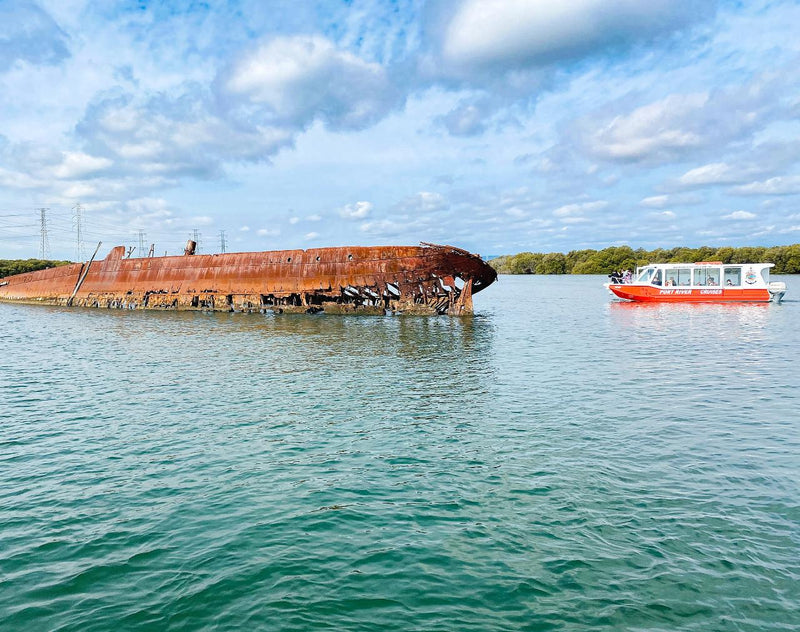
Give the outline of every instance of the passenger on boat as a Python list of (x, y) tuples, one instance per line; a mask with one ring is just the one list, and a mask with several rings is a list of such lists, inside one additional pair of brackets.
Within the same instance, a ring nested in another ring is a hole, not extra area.
[(727, 286), (732, 286), (733, 284), (731, 279), (728, 279), (726, 283)]
[(632, 273), (630, 269), (626, 269), (623, 273), (622, 280), (622, 282), (626, 284), (631, 283), (632, 279)]
[(611, 283), (616, 284), (618, 284), (622, 282), (622, 273), (616, 270), (607, 276), (610, 278)]
[(707, 284), (709, 286), (716, 286), (717, 284), (714, 278), (709, 278)]
[(668, 281), (667, 281), (665, 285), (668, 286), (675, 286), (676, 284), (674, 277), (670, 277)]

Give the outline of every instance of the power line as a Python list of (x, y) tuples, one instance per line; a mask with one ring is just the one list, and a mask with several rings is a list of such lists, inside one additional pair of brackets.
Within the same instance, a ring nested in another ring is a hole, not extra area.
[(222, 254), (226, 253), (227, 240), (226, 239), (225, 230), (220, 230), (219, 234), (220, 240), (220, 250)]
[(143, 230), (139, 230), (138, 233), (139, 245), (138, 249), (139, 257), (145, 257), (145, 233)]
[(196, 243), (195, 252), (198, 255), (201, 251), (201, 244), (202, 244), (201, 240), (202, 236), (198, 229), (193, 229), (193, 235), (192, 240)]

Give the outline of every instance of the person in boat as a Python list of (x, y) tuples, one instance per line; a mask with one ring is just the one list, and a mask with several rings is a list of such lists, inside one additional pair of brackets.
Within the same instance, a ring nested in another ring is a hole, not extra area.
[(631, 283), (632, 279), (632, 273), (630, 269), (626, 269), (623, 273), (622, 278), (622, 282), (626, 284)]
[(707, 282), (707, 285), (710, 286), (716, 286), (717, 284), (714, 278), (709, 278)]
[(730, 279), (729, 278), (726, 282), (726, 285), (729, 286), (733, 286), (732, 280)]
[(621, 283), (622, 279), (622, 274), (618, 271), (611, 271), (613, 272), (607, 276), (610, 278), (611, 283), (616, 284), (617, 284)]
[(670, 277), (667, 281), (665, 285), (668, 286), (676, 286), (676, 282), (674, 278), (675, 277)]

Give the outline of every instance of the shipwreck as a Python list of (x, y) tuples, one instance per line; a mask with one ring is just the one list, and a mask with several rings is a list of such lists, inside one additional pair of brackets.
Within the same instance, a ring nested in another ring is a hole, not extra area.
[(472, 295), (490, 286), (497, 278), (495, 270), (475, 254), (452, 246), (423, 243), (417, 246), (347, 247), (217, 254), (195, 254), (196, 244), (190, 239), (183, 255), (131, 258), (124, 246), (115, 246), (104, 259), (88, 261), (0, 278), (0, 300), (100, 308), (182, 310), (356, 313), (387, 313), (467, 315), (473, 312)]

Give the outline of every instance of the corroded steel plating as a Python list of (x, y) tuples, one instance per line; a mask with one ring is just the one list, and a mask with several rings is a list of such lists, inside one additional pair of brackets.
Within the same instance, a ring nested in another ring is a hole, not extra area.
[(295, 312), (380, 313), (387, 311), (406, 313), (463, 315), (472, 313), (472, 295), (496, 281), (496, 272), (478, 256), (456, 247), (423, 243), (418, 246), (348, 247), (203, 255), (193, 255), (194, 244), (190, 241), (183, 256), (126, 258), (124, 246), (117, 246), (101, 261), (74, 264), (12, 276), (0, 280), (0, 299), (109, 308), (238, 311), (274, 310)]

